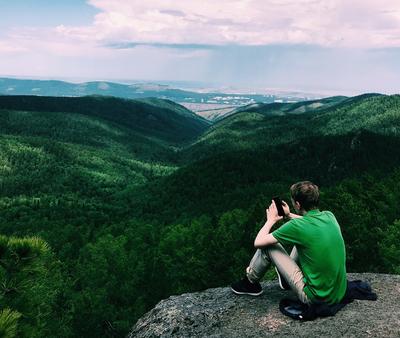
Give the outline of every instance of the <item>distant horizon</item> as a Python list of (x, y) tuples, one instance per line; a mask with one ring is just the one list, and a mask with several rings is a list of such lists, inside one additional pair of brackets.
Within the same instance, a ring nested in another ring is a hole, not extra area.
[(173, 1), (150, 0), (143, 2), (128, 0), (17, 0), (0, 4), (3, 16), (0, 25), (0, 74), (16, 77), (68, 80), (73, 79), (124, 82), (139, 79), (146, 81), (189, 81), (238, 88), (277, 88), (283, 91), (317, 92), (326, 95), (352, 95), (371, 92), (394, 94), (400, 91), (400, 3), (396, 0), (357, 0), (352, 2), (315, 0), (282, 1), (270, 0), (201, 0)]
[(89, 78), (64, 76), (58, 77), (32, 76), (18, 76), (6, 74), (0, 74), (0, 78), (6, 78), (18, 80), (54, 81), (60, 81), (74, 84), (78, 84), (90, 82), (107, 82), (127, 85), (152, 83), (162, 85), (167, 85), (175, 89), (181, 89), (195, 92), (204, 90), (208, 92), (214, 91), (234, 94), (237, 93), (258, 93), (256, 94), (293, 93), (323, 97), (336, 96), (355, 96), (370, 93), (374, 93), (386, 95), (399, 95), (400, 91), (396, 93), (390, 93), (382, 91), (363, 91), (351, 90), (329, 89), (316, 89), (290, 88), (268, 87), (251, 87), (250, 85), (236, 86), (225, 83), (218, 83), (189, 80), (177, 80), (155, 79), (128, 79), (106, 78)]

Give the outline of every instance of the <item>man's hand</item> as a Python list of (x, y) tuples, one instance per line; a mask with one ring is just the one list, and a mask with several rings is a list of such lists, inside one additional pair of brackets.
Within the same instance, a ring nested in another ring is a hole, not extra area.
[(283, 205), (283, 209), (285, 214), (285, 218), (286, 217), (290, 219), (301, 218), (303, 217), (300, 215), (295, 214), (290, 212), (290, 209), (288, 204), (284, 201), (282, 201)]
[[(283, 217), (278, 215), (278, 212), (274, 201), (272, 199), (272, 202), (268, 208), (266, 210), (267, 222), (273, 224), (282, 219)], [(286, 206), (288, 205), (285, 202)], [(285, 213), (286, 215), (286, 210)]]
[(272, 199), (272, 202), (266, 210), (267, 219), (264, 225), (258, 233), (254, 242), (254, 246), (257, 248), (261, 248), (278, 243), (278, 242), (270, 232), (271, 228), (275, 223), (284, 217), (278, 215), (278, 212), (274, 201)]
[(282, 205), (284, 212), (284, 213), (286, 217), (290, 217), (290, 210), (289, 206), (286, 202), (282, 200), (282, 204), (284, 205)]

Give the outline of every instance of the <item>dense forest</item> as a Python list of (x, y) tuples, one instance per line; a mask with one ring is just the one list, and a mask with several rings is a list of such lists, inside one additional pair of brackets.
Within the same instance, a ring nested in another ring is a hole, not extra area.
[[(275, 194), (287, 200), (289, 185), (300, 180), (312, 180), (321, 187), (321, 208), (333, 211), (341, 225), (346, 244), (348, 271), (366, 271), (400, 273), (400, 155), (400, 96), (370, 94), (351, 98), (335, 97), (314, 102), (254, 105), (243, 108), (212, 124), (173, 102), (158, 99), (126, 100), (109, 97), (53, 98), (26, 96), (0, 96), (0, 252), (1, 291), (0, 335), (30, 337), (120, 337), (126, 334), (138, 318), (162, 299), (174, 294), (225, 285), (242, 276), (253, 250), (253, 238), (265, 220), (265, 208)], [(272, 270), (266, 278), (274, 278)]]

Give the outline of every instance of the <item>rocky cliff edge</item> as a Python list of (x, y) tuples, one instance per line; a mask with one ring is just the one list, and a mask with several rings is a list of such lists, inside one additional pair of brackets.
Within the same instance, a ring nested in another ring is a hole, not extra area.
[(233, 295), (229, 287), (209, 289), (201, 292), (189, 293), (171, 297), (158, 303), (154, 308), (138, 320), (128, 337), (213, 337), (217, 338), (228, 337), (337, 337), (400, 337), (400, 276), (380, 274), (364, 273), (360, 274), (348, 274), (348, 280), (362, 279), (369, 282), (374, 290), (378, 295), (378, 301), (361, 301), (357, 300), (348, 305), (333, 317), (320, 318), (314, 321), (304, 322), (295, 321), (281, 314), (279, 310), (279, 300), (294, 295), (289, 291), (281, 291), (276, 281), (263, 282), (264, 294), (258, 297)]

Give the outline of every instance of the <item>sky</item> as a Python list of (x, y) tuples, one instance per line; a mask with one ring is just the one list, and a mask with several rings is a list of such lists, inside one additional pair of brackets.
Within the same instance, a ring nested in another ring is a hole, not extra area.
[(192, 81), (242, 88), (293, 90), (349, 95), (367, 92), (400, 93), (400, 0), (165, 0), (0, 0), (0, 76), (52, 79), (129, 81), (139, 80), (152, 81)]

